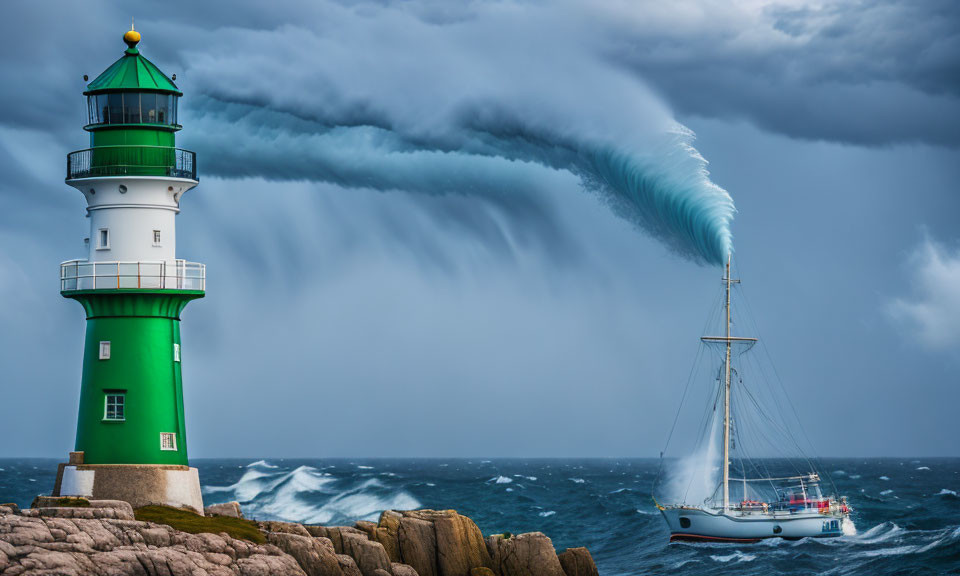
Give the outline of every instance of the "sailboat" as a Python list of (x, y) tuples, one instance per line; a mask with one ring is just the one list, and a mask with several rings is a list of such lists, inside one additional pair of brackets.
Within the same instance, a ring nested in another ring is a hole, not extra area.
[[(715, 394), (712, 409), (708, 406), (705, 422), (715, 421), (722, 417), (722, 454), (718, 471), (709, 457), (711, 450), (703, 450), (691, 473), (709, 487), (713, 479), (718, 480), (713, 491), (700, 501), (688, 502), (689, 488), (680, 495), (669, 495), (680, 501), (661, 505), (654, 494), (654, 502), (669, 527), (671, 541), (729, 542), (738, 543), (753, 542), (769, 538), (797, 539), (839, 537), (852, 527), (850, 509), (845, 497), (838, 497), (829, 477), (825, 482), (811, 460), (801, 453), (800, 457), (758, 458), (745, 453), (742, 446), (737, 455), (732, 454), (735, 441), (743, 445), (748, 431), (766, 441), (789, 429), (783, 419), (763, 413), (753, 384), (746, 384), (744, 378), (745, 366), (741, 359), (759, 340), (753, 336), (733, 336), (731, 329), (731, 287), (740, 282), (731, 278), (731, 264), (728, 256), (723, 280), (725, 301), (724, 314), (725, 336), (702, 336), (702, 345), (718, 351), (721, 364), (709, 389)], [(760, 423), (749, 429), (746, 425), (749, 409), (761, 413)], [(781, 447), (791, 444), (790, 440), (775, 440), (774, 449), (782, 455)], [(701, 443), (712, 444), (717, 434), (704, 434)], [(731, 467), (740, 474), (740, 478), (731, 477)], [(834, 490), (832, 495), (823, 494), (828, 485)], [(709, 422), (702, 429), (711, 429)], [(737, 397), (743, 405), (733, 402)]]

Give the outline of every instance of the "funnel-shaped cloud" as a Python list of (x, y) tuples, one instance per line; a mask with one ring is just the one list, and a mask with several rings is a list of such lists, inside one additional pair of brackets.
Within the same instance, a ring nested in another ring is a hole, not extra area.
[[(545, 170), (573, 173), (614, 212), (692, 261), (717, 264), (731, 248), (730, 224), (735, 211), (730, 195), (710, 181), (704, 160), (692, 146), (693, 134), (674, 120), (665, 106), (626, 70), (602, 62), (578, 38), (583, 34), (570, 17), (553, 16), (538, 6), (488, 7), (466, 18), (438, 23), (401, 9), (385, 8), (370, 12), (328, 4), (321, 28), (282, 27), (279, 31), (228, 30), (219, 32), (217, 41), (232, 47), (229, 51), (207, 50), (188, 54), (184, 90), (195, 95), (188, 108), (191, 146), (202, 150), (206, 174), (327, 182), (349, 189), (399, 190), (430, 195), (459, 194), (477, 196), (504, 206), (543, 186)], [(525, 10), (523, 17), (503, 11)]]

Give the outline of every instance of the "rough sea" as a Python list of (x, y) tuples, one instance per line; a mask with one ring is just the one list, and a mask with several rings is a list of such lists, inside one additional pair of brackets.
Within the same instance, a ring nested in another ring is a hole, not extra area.
[[(381, 509), (452, 508), (474, 519), (484, 533), (543, 531), (559, 550), (576, 546), (588, 546), (603, 576), (646, 574), (766, 574), (860, 574), (869, 575), (960, 574), (960, 459), (826, 459), (820, 468), (831, 475), (842, 494), (849, 496), (858, 533), (840, 539), (788, 541), (770, 540), (750, 545), (668, 543), (668, 532), (649, 495), (658, 467), (656, 459), (572, 460), (453, 459), (407, 460), (361, 459), (299, 460), (269, 459), (196, 459), (206, 503), (240, 500), (248, 517), (340, 525), (361, 519), (376, 520)], [(35, 494), (48, 493), (54, 482), (57, 461), (44, 459), (0, 459), (0, 501), (28, 506)]]

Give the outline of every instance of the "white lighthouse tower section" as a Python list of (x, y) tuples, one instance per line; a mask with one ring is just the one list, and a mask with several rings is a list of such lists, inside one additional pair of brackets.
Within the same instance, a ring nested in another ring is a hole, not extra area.
[(166, 262), (172, 265), (176, 260), (176, 244), (175, 217), (179, 210), (179, 203), (183, 193), (197, 185), (196, 181), (188, 179), (163, 177), (135, 176), (73, 179), (66, 182), (84, 194), (88, 204), (87, 210), (90, 223), (88, 262)]

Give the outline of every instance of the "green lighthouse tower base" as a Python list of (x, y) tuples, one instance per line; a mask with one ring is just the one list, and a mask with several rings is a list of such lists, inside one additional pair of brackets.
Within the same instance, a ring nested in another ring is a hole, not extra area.
[(198, 184), (195, 153), (175, 148), (179, 91), (175, 84), (137, 50), (140, 34), (132, 30), (123, 35), (128, 47), (123, 56), (86, 87), (91, 148), (68, 154), (66, 183), (84, 194), (90, 226), (88, 258), (61, 263), (61, 294), (82, 304), (87, 320), (75, 448), (68, 462), (60, 465), (53, 495), (125, 500), (135, 507), (158, 503), (204, 512), (198, 473), (188, 463), (183, 397), (180, 316), (188, 303), (205, 295), (205, 266), (176, 258), (175, 217), (183, 194)]

